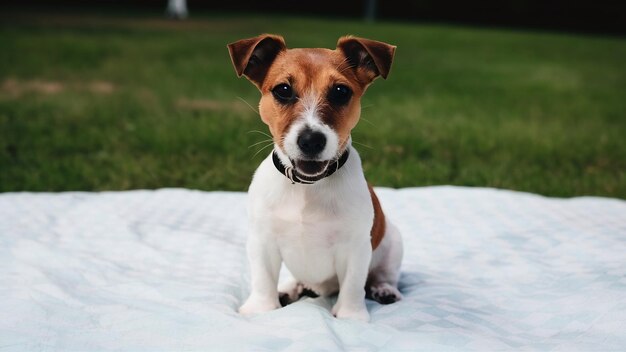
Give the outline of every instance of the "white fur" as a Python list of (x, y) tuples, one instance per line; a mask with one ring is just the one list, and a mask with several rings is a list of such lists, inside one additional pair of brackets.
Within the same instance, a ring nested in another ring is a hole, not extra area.
[[(373, 224), (374, 210), (357, 151), (349, 144), (350, 154), (345, 165), (334, 174), (311, 185), (293, 184), (275, 169), (270, 156), (263, 161), (257, 170), (250, 186), (248, 212), (251, 225), (247, 248), (252, 280), (250, 296), (239, 311), (244, 315), (268, 311), (280, 307), (277, 286), (282, 261), (294, 277), (280, 287), (295, 299), (304, 284), (323, 296), (340, 292), (332, 313), (340, 318), (352, 318), (368, 322), (369, 316), (364, 301), (366, 281), (371, 292), (396, 295), (400, 300), (397, 284), (402, 253), (402, 243), (397, 229), (388, 222), (386, 232), (382, 242), (372, 254), (370, 232)], [(279, 151), (279, 157), (286, 163), (290, 162), (283, 153)]]
[(320, 132), (324, 134), (326, 138), (326, 144), (324, 150), (318, 155), (317, 159), (322, 161), (335, 159), (339, 150), (339, 138), (336, 132), (329, 126), (322, 122), (318, 115), (318, 106), (319, 104), (318, 97), (313, 94), (306, 94), (301, 100), (303, 108), (303, 113), (299, 117), (290, 127), (285, 136), (283, 145), (285, 153), (293, 160), (304, 158), (298, 146), (297, 141), (299, 135), (307, 127), (314, 131)]

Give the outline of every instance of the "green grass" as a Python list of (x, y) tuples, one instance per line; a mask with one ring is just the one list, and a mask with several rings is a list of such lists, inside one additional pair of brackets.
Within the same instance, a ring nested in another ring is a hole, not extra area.
[(254, 155), (259, 148), (248, 146), (267, 138), (256, 131), (268, 131), (258, 117), (242, 100), (256, 107), (260, 94), (244, 79), (236, 79), (225, 45), (235, 40), (265, 32), (282, 33), (291, 47), (333, 47), (338, 37), (348, 33), (389, 42), (398, 45), (395, 63), (387, 81), (377, 80), (364, 97), (362, 120), (353, 133), (354, 140), (370, 147), (358, 146), (368, 179), (376, 185), (398, 187), (446, 184), (505, 188), (556, 196), (597, 195), (626, 198), (626, 39), (477, 29), (449, 26), (381, 23), (370, 25), (355, 21), (276, 17), (271, 19), (249, 16), (198, 17), (180, 24), (152, 17), (30, 15), (23, 13), (3, 13), (0, 24), (0, 191), (114, 190), (139, 188), (184, 187), (208, 190), (245, 190), (255, 168), (270, 150)]

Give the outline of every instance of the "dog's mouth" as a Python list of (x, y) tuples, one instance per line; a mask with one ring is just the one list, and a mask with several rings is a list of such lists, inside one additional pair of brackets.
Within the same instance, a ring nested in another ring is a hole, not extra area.
[(325, 172), (330, 162), (326, 161), (304, 160), (301, 159), (293, 161), (292, 162), (298, 172), (303, 175), (312, 177), (317, 176)]

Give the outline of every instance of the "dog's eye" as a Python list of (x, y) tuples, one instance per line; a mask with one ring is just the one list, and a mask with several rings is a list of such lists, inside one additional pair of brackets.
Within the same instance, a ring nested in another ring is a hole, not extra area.
[(291, 86), (287, 84), (279, 84), (272, 89), (273, 96), (280, 102), (283, 103), (288, 103), (292, 101), (295, 97), (293, 90)]
[(330, 103), (334, 105), (339, 106), (347, 104), (352, 96), (352, 91), (347, 86), (339, 84), (332, 87), (329, 92), (327, 97)]

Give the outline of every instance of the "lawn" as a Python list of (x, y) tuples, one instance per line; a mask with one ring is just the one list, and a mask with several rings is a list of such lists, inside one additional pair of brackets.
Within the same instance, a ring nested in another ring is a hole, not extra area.
[(263, 150), (266, 128), (254, 111), (260, 94), (244, 79), (237, 79), (228, 57), (226, 43), (265, 32), (281, 33), (290, 47), (334, 47), (338, 37), (347, 33), (394, 43), (399, 47), (389, 80), (377, 80), (363, 99), (362, 120), (352, 134), (369, 180), (378, 186), (401, 187), (445, 184), (504, 188), (556, 196), (596, 195), (626, 198), (626, 39), (438, 25), (381, 23), (367, 24), (358, 21), (279, 17), (197, 15), (188, 21), (170, 22), (156, 15), (33, 14), (8, 11), (0, 15), (0, 191), (119, 190), (141, 188), (180, 187), (208, 190), (245, 190), (257, 165), (271, 150)]

